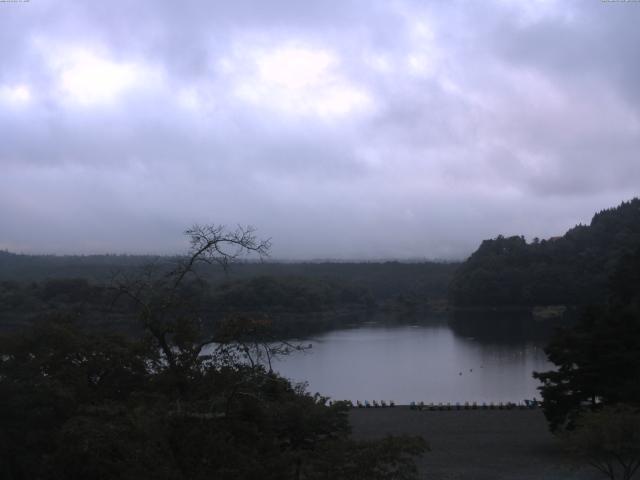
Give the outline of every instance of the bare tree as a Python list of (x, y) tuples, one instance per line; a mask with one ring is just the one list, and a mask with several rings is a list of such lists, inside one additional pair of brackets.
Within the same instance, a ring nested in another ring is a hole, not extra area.
[[(126, 297), (135, 304), (142, 329), (149, 334), (159, 353), (155, 369), (167, 368), (174, 373), (179, 390), (181, 376), (190, 370), (214, 363), (220, 366), (235, 367), (245, 364), (260, 372), (259, 366), (264, 366), (269, 374), (273, 371), (272, 361), (275, 357), (309, 349), (311, 345), (304, 346), (273, 337), (271, 333), (271, 320), (265, 315), (252, 313), (229, 315), (212, 327), (211, 322), (206, 325), (197, 306), (192, 305), (189, 297), (188, 286), (199, 281), (198, 265), (218, 265), (226, 271), (233, 262), (244, 256), (253, 255), (263, 260), (268, 255), (271, 244), (269, 239), (265, 240), (258, 239), (253, 228), (239, 226), (234, 230), (228, 230), (222, 225), (195, 225), (184, 232), (190, 243), (188, 254), (175, 260), (170, 266), (161, 261), (152, 262), (134, 274), (119, 272), (112, 283), (118, 297)], [(227, 403), (235, 396), (241, 394), (241, 384), (233, 391)]]
[(185, 298), (185, 286), (188, 280), (198, 280), (197, 268), (199, 264), (219, 265), (226, 270), (231, 263), (244, 256), (255, 255), (262, 259), (268, 255), (271, 244), (269, 239), (263, 240), (258, 238), (253, 227), (238, 226), (233, 230), (229, 230), (223, 225), (195, 225), (184, 232), (190, 242), (190, 247), (187, 255), (178, 259), (176, 264), (169, 268), (162, 262), (158, 261), (148, 265), (134, 274), (121, 272), (114, 277), (112, 284), (117, 294), (117, 298), (127, 297), (136, 305), (140, 322), (143, 329), (150, 334), (157, 344), (162, 355), (161, 361), (173, 369), (195, 362), (205, 347), (215, 341), (214, 337), (203, 338), (202, 318), (196, 309), (191, 309), (189, 303)]
[(261, 259), (268, 256), (271, 245), (270, 239), (260, 240), (256, 237), (254, 228), (250, 226), (246, 227), (238, 226), (234, 231), (229, 231), (222, 225), (196, 225), (185, 231), (190, 240), (190, 250), (186, 260), (181, 263), (176, 270), (170, 273), (174, 280), (174, 288), (178, 286), (188, 274), (194, 273), (194, 267), (200, 262), (220, 265), (226, 272), (230, 263), (247, 254), (257, 254)]

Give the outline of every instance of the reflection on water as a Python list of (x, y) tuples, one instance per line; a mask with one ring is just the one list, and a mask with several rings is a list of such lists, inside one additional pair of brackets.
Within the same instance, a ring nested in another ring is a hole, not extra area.
[(502, 336), (497, 342), (485, 336), (471, 335), (469, 329), (460, 329), (460, 324), (441, 322), (408, 325), (371, 324), (349, 329), (335, 330), (309, 339), (314, 345), (310, 351), (281, 359), (273, 367), (283, 375), (295, 381), (308, 381), (310, 392), (319, 392), (334, 399), (367, 400), (392, 400), (402, 405), (414, 401), (437, 402), (455, 402), (476, 401), (480, 402), (519, 401), (539, 395), (536, 389), (538, 383), (531, 377), (532, 371), (543, 371), (551, 368), (542, 349), (544, 342), (519, 337), (509, 341)]

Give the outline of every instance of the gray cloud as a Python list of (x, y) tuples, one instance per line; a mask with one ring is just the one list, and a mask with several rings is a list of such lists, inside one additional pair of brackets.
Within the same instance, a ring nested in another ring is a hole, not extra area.
[(459, 258), (471, 252), (481, 239), (501, 234), (557, 235), (578, 222), (588, 222), (593, 212), (638, 194), (640, 131), (637, 53), (640, 4), (591, 2), (345, 2), (252, 1), (222, 2), (123, 1), (79, 3), (42, 0), (23, 4), (0, 4), (0, 40), (5, 47), (0, 62), (0, 247), (29, 252), (176, 252), (183, 248), (180, 232), (193, 222), (250, 223), (273, 240), (275, 257), (408, 258)]

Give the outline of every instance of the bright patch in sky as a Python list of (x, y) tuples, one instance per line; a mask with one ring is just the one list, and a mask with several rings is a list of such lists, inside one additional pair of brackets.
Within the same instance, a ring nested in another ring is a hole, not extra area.
[[(243, 61), (248, 63), (249, 70), (238, 80), (235, 90), (238, 97), (251, 103), (275, 109), (291, 115), (315, 115), (323, 117), (341, 116), (369, 107), (372, 102), (367, 92), (343, 76), (339, 70), (339, 60), (332, 52), (324, 49), (296, 46), (285, 46), (270, 50), (253, 52)], [(234, 71), (229, 66), (229, 61), (225, 60), (225, 71)]]
[(31, 92), (28, 86), (20, 84), (16, 85), (10, 86), (0, 86), (0, 98), (5, 101), (14, 104), (23, 104), (29, 102), (31, 99)]
[(109, 103), (115, 100), (118, 96), (137, 82), (140, 76), (140, 68), (130, 63), (119, 63), (99, 56), (92, 52), (85, 50), (75, 50), (56, 61), (59, 72), (59, 85), (62, 92), (71, 100), (83, 105), (91, 105)]
[(256, 61), (259, 75), (262, 82), (287, 89), (300, 89), (316, 87), (327, 81), (331, 68), (337, 63), (335, 57), (327, 51), (296, 47), (285, 47), (259, 56)]

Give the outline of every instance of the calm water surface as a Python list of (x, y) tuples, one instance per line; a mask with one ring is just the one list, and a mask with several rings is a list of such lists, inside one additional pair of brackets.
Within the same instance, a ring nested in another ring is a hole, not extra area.
[(532, 371), (543, 371), (552, 368), (542, 349), (543, 343), (524, 340), (495, 343), (457, 334), (446, 323), (433, 325), (378, 326), (370, 325), (332, 331), (303, 341), (314, 344), (311, 350), (278, 360), (274, 368), (286, 377), (296, 382), (307, 381), (311, 392), (319, 392), (334, 399), (365, 400), (393, 400), (398, 404), (406, 404), (412, 401), (437, 402), (456, 402), (475, 401), (479, 402), (520, 401), (526, 398), (541, 397), (535, 388), (540, 384), (531, 377)]

